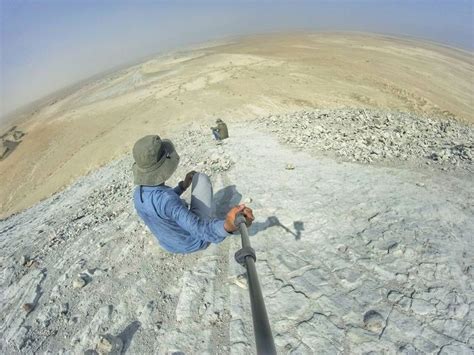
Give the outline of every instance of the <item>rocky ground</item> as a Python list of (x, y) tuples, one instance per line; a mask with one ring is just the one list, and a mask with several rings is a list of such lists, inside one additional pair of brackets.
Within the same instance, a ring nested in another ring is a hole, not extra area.
[[(310, 354), (315, 353), (402, 353), (471, 354), (474, 343), (472, 333), (474, 204), (472, 170), (473, 128), (450, 121), (420, 120), (405, 114), (347, 110), (302, 112), (282, 117), (274, 116), (229, 126), (231, 137), (220, 145), (213, 141), (208, 127), (194, 126), (173, 136), (182, 162), (170, 186), (177, 182), (192, 168), (210, 174), (214, 185), (216, 215), (221, 216), (234, 204), (243, 201), (253, 208), (257, 219), (250, 230), (252, 243), (257, 253), (257, 266), (278, 353)], [(0, 223), (1, 267), (1, 353), (135, 353), (227, 353), (238, 354), (255, 352), (248, 292), (243, 268), (232, 259), (240, 244), (238, 235), (199, 253), (174, 256), (163, 251), (133, 212), (129, 155), (80, 179), (64, 191)]]
[(420, 166), (427, 165), (434, 165), (444, 170), (451, 170), (459, 166), (473, 173), (474, 137), (474, 130), (471, 124), (464, 124), (452, 119), (436, 119), (428, 117), (419, 117), (409, 113), (371, 110), (363, 109), (359, 110), (332, 110), (304, 111), (283, 115), (272, 115), (260, 118), (258, 122), (264, 127), (277, 134), (280, 140), (293, 146), (311, 150), (315, 152), (325, 152), (347, 161), (367, 163), (384, 163), (391, 166), (413, 164)]

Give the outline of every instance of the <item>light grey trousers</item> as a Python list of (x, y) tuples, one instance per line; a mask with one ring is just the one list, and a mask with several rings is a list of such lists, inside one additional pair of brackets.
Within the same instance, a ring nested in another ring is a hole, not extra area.
[(212, 185), (210, 179), (206, 174), (202, 173), (195, 173), (192, 180), (191, 202), (190, 207), (190, 211), (194, 213), (200, 217), (200, 218), (207, 219), (211, 218), (212, 212), (212, 208), (213, 190)]

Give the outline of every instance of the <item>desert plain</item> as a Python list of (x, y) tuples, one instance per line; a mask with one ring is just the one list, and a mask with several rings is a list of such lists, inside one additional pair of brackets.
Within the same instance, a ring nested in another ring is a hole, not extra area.
[(432, 43), (412, 39), (360, 33), (301, 33), (252, 36), (204, 45), (181, 51), (149, 58), (143, 62), (89, 81), (77, 87), (59, 92), (53, 99), (29, 112), (18, 116), (15, 121), (4, 126), (2, 131), (8, 131), (14, 123), (25, 136), (12, 153), (0, 163), (0, 216), (5, 217), (26, 208), (60, 190), (81, 176), (130, 151), (134, 142), (142, 135), (153, 133), (165, 136), (193, 122), (202, 122), (222, 118), (228, 122), (236, 122), (261, 116), (315, 108), (379, 108), (399, 110), (437, 117), (450, 117), (466, 122), (474, 122), (473, 53)]

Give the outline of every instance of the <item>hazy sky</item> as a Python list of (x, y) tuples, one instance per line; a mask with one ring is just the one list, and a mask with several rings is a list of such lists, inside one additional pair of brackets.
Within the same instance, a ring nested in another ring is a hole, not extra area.
[(0, 116), (25, 104), (82, 79), (119, 65), (125, 64), (151, 54), (181, 47), (188, 44), (234, 35), (284, 30), (351, 30), (408, 35), (424, 38), (470, 50), (474, 49), (473, 0), (335, 0), (331, 1), (265, 0), (258, 1), (232, 0), (205, 1), (193, 0), (154, 1), (134, 0), (0, 0), (1, 45), (0, 54)]

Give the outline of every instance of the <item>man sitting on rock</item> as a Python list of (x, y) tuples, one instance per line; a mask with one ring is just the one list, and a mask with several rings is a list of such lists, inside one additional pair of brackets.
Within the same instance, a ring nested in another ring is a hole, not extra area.
[(211, 127), (211, 129), (216, 140), (221, 140), (225, 139), (229, 137), (227, 125), (221, 120), (223, 119), (217, 119), (216, 122), (217, 127)]
[[(228, 212), (225, 221), (211, 217), (212, 199), (213, 195), (211, 182), (208, 176), (202, 173), (192, 172), (187, 173), (185, 178), (174, 189), (165, 185), (165, 181), (169, 179), (175, 171), (179, 162), (179, 157), (170, 140), (162, 139), (156, 135), (148, 135), (138, 140), (133, 147), (133, 156), (135, 161), (133, 168), (134, 182), (137, 186), (134, 192), (134, 203), (137, 213), (155, 236), (163, 248), (172, 253), (191, 253), (208, 247), (210, 243), (219, 243), (236, 230), (234, 223), (236, 216), (242, 212), (249, 226), (254, 219), (252, 210), (244, 205), (237, 205)], [(190, 208), (189, 210), (180, 196), (192, 183), (192, 187)]]

